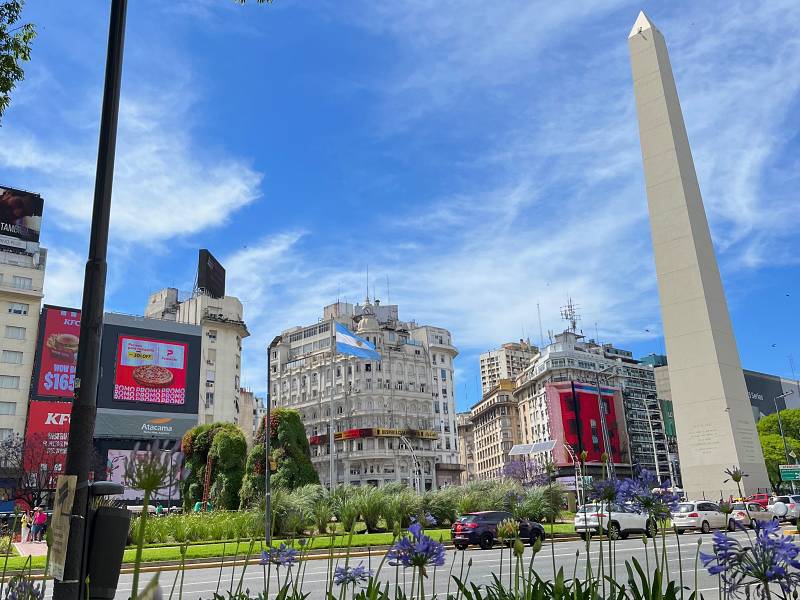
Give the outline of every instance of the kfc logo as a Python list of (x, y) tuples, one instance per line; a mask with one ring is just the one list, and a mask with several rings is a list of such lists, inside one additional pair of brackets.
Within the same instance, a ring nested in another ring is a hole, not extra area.
[(70, 413), (48, 413), (45, 420), (45, 424), (50, 425), (64, 425), (70, 423)]

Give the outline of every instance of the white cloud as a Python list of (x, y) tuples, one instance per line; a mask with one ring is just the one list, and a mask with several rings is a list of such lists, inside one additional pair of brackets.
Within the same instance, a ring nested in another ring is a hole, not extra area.
[(59, 247), (50, 247), (48, 253), (44, 286), (45, 303), (78, 308), (81, 307), (86, 258), (71, 250)]

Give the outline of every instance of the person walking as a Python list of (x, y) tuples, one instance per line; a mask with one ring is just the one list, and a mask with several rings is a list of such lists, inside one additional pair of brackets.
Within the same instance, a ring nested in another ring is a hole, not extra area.
[(47, 515), (40, 507), (36, 507), (33, 519), (33, 529), (34, 541), (42, 543), (43, 539), (44, 531), (47, 520)]
[(31, 530), (32, 520), (30, 513), (27, 510), (23, 512), (21, 519), (21, 533), (20, 542), (24, 543), (28, 542)]

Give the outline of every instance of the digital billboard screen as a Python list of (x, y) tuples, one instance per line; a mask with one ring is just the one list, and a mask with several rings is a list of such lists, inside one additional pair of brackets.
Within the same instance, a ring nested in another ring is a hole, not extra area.
[(109, 409), (144, 413), (197, 414), (200, 394), (201, 326), (109, 313), (105, 313), (102, 338), (100, 378), (97, 405), (99, 409)]
[(22, 242), (39, 242), (43, 204), (43, 199), (37, 194), (32, 193), (12, 188), (0, 188), (0, 245), (24, 249), (25, 245), (13, 240), (18, 240)]
[(186, 392), (188, 343), (151, 339), (129, 335), (120, 335), (117, 344), (117, 359), (115, 367), (114, 392), (112, 397), (116, 400), (165, 405), (183, 405), (186, 401)]
[(198, 271), (198, 280), (197, 287), (203, 290), (210, 296), (216, 298), (221, 298), (225, 296), (225, 278), (226, 274), (225, 270), (216, 258), (206, 249), (199, 250)]
[(34, 376), (35, 386), (32, 396), (37, 399), (56, 399), (71, 400), (73, 396), (74, 382), (80, 331), (80, 311), (76, 309), (44, 305), (41, 315)]

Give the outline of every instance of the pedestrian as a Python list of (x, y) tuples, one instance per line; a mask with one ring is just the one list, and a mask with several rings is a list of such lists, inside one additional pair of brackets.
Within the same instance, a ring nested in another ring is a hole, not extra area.
[(160, 516), (162, 515), (164, 510), (162, 504), (159, 502), (156, 507), (156, 516)]
[(30, 534), (31, 529), (32, 519), (30, 514), (27, 510), (23, 512), (21, 519), (21, 534), (20, 541), (24, 543), (28, 542)]
[(34, 541), (42, 543), (45, 528), (47, 521), (47, 514), (43, 511), (41, 507), (36, 507), (33, 519), (33, 525)]

